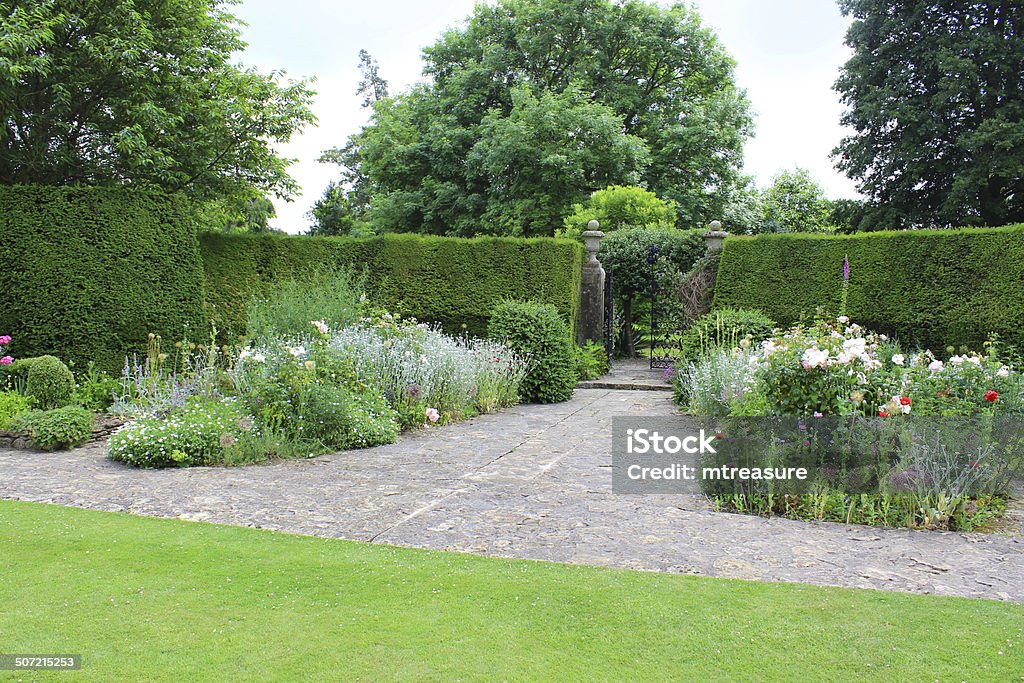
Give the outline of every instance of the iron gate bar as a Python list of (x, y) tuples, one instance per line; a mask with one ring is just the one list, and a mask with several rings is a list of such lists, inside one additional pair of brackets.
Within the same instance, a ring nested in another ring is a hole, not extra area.
[(649, 343), (650, 347), (649, 354), (649, 368), (654, 369), (666, 369), (674, 367), (676, 360), (671, 354), (656, 357), (655, 352), (662, 338), (659, 329), (658, 311), (659, 307), (659, 297), (662, 293), (657, 281), (657, 265), (660, 255), (660, 246), (651, 244), (648, 248), (647, 262), (650, 267), (651, 288), (650, 336)]

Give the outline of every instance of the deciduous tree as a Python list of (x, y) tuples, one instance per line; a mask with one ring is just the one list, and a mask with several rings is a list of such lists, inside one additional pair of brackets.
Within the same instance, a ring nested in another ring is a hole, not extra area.
[(145, 184), (188, 193), (202, 200), (249, 196), (254, 190), (288, 196), (297, 186), (287, 172), (289, 162), (274, 151), (274, 143), (283, 142), (314, 118), (309, 108), (312, 94), (306, 81), (283, 81), (280, 73), (265, 74), (234, 64), (233, 55), (244, 47), (235, 19), (226, 11), (230, 3), (219, 0), (0, 0), (0, 179), (1, 183), (78, 184)]
[(858, 182), (860, 190), (874, 202), (872, 221), (885, 227), (950, 226), (977, 223), (996, 225), (1024, 221), (1024, 6), (1021, 2), (942, 0), (840, 0), (842, 11), (854, 19), (845, 41), (854, 51), (835, 86), (848, 108), (841, 121), (855, 131), (836, 148), (837, 166)]
[[(751, 125), (748, 101), (734, 84), (733, 63), (711, 31), (703, 25), (695, 11), (680, 3), (666, 9), (638, 0), (500, 0), (493, 6), (480, 3), (464, 26), (449, 31), (425, 51), (427, 83), (375, 105), (370, 124), (344, 148), (327, 152), (324, 159), (341, 162), (366, 181), (374, 222), (387, 228), (451, 234), (473, 234), (490, 230), (550, 234), (562, 224), (558, 211), (611, 184), (643, 184), (660, 196), (675, 201), (682, 225), (698, 224), (716, 216), (738, 174), (743, 146)], [(545, 152), (536, 155), (529, 146), (540, 144)]]

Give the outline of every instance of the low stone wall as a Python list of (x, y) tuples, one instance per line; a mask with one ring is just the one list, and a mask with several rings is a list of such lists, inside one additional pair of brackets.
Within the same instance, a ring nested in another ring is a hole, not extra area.
[[(105, 440), (118, 428), (128, 420), (120, 417), (100, 414), (94, 416), (92, 434), (86, 444)], [(38, 450), (33, 445), (27, 432), (0, 430), (0, 449), (33, 450)]]

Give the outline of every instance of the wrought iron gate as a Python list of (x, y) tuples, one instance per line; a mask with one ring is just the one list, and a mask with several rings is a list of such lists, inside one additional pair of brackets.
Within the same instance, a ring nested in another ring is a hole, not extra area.
[(658, 264), (661, 253), (658, 245), (650, 245), (646, 259), (649, 269), (651, 299), (649, 345), (650, 369), (665, 369), (674, 367), (681, 355), (680, 350), (673, 342), (672, 337), (675, 331), (672, 317), (669, 313), (668, 298), (670, 293), (662, 290), (658, 276)]

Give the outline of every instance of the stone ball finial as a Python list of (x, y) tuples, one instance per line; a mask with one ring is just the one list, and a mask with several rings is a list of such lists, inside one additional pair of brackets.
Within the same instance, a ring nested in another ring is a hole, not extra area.
[(599, 221), (595, 220), (591, 220), (588, 224), (588, 231), (598, 231), (600, 227)]
[(705, 235), (706, 244), (708, 253), (720, 251), (724, 241), (729, 233), (722, 231), (722, 223), (718, 220), (712, 220), (708, 226), (709, 230)]

